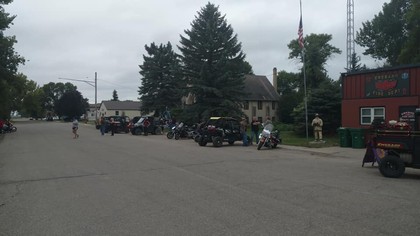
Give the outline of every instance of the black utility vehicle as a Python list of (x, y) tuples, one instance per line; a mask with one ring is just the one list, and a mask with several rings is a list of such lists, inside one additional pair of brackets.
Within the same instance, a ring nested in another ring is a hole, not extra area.
[(105, 132), (107, 133), (111, 131), (111, 117), (114, 121), (113, 125), (116, 127), (114, 127), (114, 131), (117, 133), (122, 132), (127, 133), (129, 132), (128, 125), (129, 118), (126, 116), (110, 116), (108, 117), (104, 117), (105, 119)]
[(384, 122), (378, 127), (373, 127), (373, 135), (369, 143), (363, 164), (366, 162), (379, 162), (379, 169), (381, 174), (386, 177), (397, 178), (402, 176), (405, 171), (405, 167), (410, 167), (420, 169), (420, 126), (419, 122), (420, 112), (420, 108), (417, 108), (415, 112), (411, 116), (415, 121), (411, 124), (404, 122), (397, 122), (394, 124), (385, 124)]
[(135, 135), (139, 135), (143, 133), (144, 135), (148, 135), (149, 133), (154, 134), (161, 134), (162, 132), (161, 126), (159, 121), (160, 120), (156, 118), (151, 116), (142, 116), (130, 129), (132, 134)]
[(197, 140), (200, 146), (205, 146), (208, 142), (212, 142), (215, 147), (219, 147), (222, 146), (223, 142), (227, 142), (231, 145), (233, 145), (235, 141), (243, 141), (243, 138), (240, 131), (240, 122), (236, 119), (229, 117), (211, 117), (200, 131), (200, 136)]

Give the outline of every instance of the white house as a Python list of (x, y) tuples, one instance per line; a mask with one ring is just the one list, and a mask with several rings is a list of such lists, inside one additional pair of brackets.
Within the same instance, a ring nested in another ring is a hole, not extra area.
[(103, 101), (100, 105), (98, 117), (105, 116), (127, 116), (130, 118), (132, 118), (136, 116), (141, 116), (140, 108), (141, 106), (141, 102), (139, 101)]

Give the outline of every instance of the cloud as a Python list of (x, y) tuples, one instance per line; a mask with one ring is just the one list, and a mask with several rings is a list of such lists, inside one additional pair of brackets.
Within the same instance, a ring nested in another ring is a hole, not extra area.
[[(137, 91), (141, 83), (138, 65), (142, 64), (142, 56), (146, 53), (143, 47), (153, 42), (157, 44), (171, 42), (175, 50), (184, 31), (191, 28), (190, 24), (195, 19), (198, 11), (207, 4), (208, 0), (176, 0), (172, 1), (130, 0), (27, 0), (14, 2), (5, 6), (5, 11), (17, 16), (12, 27), (5, 32), (9, 35), (16, 35), (18, 42), (15, 46), (15, 50), (29, 61), (20, 67), (21, 71), (41, 86), (49, 82), (66, 82), (57, 78), (67, 78), (93, 81), (96, 71), (98, 76), (98, 101), (111, 99), (113, 89), (117, 90), (120, 100), (135, 100), (139, 97)], [(247, 60), (253, 67), (255, 74), (266, 75), (271, 80), (272, 67), (291, 72), (297, 72), (301, 66), (288, 58), (289, 51), (286, 45), (292, 40), (297, 38), (299, 15), (299, 2), (267, 0), (219, 0), (211, 2), (219, 6), (219, 10), (233, 28), (241, 43)], [(336, 80), (346, 65), (346, 2), (330, 0), (318, 1), (303, 1), (304, 34), (317, 33), (325, 33), (334, 35), (331, 44), (341, 49), (344, 53), (336, 56), (329, 61), (327, 67), (332, 78)], [(355, 26), (356, 32), (361, 26), (361, 22), (371, 19), (382, 10), (383, 3), (388, 1), (373, 0), (355, 3)], [(94, 103), (94, 89), (86, 83), (73, 82), (90, 102)], [(372, 59), (364, 58), (367, 64), (372, 63)]]

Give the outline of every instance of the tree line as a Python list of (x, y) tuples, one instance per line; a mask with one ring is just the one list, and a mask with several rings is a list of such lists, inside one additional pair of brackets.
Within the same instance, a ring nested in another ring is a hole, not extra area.
[[(179, 53), (176, 53), (171, 43), (161, 44), (151, 43), (145, 46), (146, 53), (140, 66), (141, 84), (138, 91), (142, 104), (141, 111), (148, 113), (154, 111), (157, 116), (169, 110), (181, 120), (199, 121), (210, 116), (242, 116), (242, 107), (247, 95), (243, 91), (245, 74), (253, 74), (252, 66), (246, 61), (246, 55), (242, 50), (242, 46), (232, 28), (217, 6), (209, 2), (197, 12), (197, 16), (191, 23), (191, 28), (184, 31), (177, 46)], [(305, 123), (304, 106), (303, 71), (306, 71), (308, 114), (322, 113), (326, 129), (334, 130), (340, 126), (341, 102), (340, 81), (329, 77), (326, 68), (327, 62), (336, 54), (340, 54), (341, 50), (331, 45), (332, 34), (310, 34), (304, 36), (305, 58), (296, 38), (288, 43), (289, 59), (302, 66), (299, 72), (278, 71), (278, 90), (281, 96), (279, 103), (280, 122), (293, 124), (296, 130), (302, 132)], [(4, 32), (11, 24), (15, 17), (5, 12), (2, 5), (8, 4), (13, 0), (0, 0), (0, 117), (9, 117), (12, 110), (33, 116), (38, 116), (47, 112), (64, 113), (60, 109), (69, 105), (66, 99), (75, 99), (82, 109), (87, 107), (87, 100), (82, 97), (75, 86), (69, 83), (50, 83), (40, 87), (36, 83), (17, 71), (18, 65), (25, 63), (25, 59), (14, 51), (13, 45), (17, 42), (15, 36), (5, 36)], [(420, 62), (420, 22), (419, 0), (392, 0), (383, 5), (382, 11), (375, 15), (371, 21), (364, 22), (362, 28), (357, 32), (356, 43), (365, 49), (364, 54), (384, 62), (383, 67)], [(361, 64), (360, 57), (353, 55), (352, 67), (346, 71), (355, 71), (368, 68)], [(112, 100), (119, 100), (115, 89)], [(187, 106), (186, 98), (194, 102)], [(78, 108), (71, 112), (78, 113)]]

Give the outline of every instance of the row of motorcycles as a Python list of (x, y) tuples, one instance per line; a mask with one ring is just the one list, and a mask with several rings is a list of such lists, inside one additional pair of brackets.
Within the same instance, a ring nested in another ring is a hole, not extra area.
[(195, 126), (188, 126), (186, 125), (182, 122), (180, 122), (180, 123), (172, 127), (170, 131), (167, 133), (167, 137), (168, 139), (172, 139), (174, 138), (177, 140), (181, 138), (190, 138), (194, 139), (198, 134), (198, 133)]
[(9, 121), (7, 121), (1, 124), (0, 125), (0, 133), (10, 133), (15, 132), (17, 131), (17, 127), (13, 125), (14, 124)]

